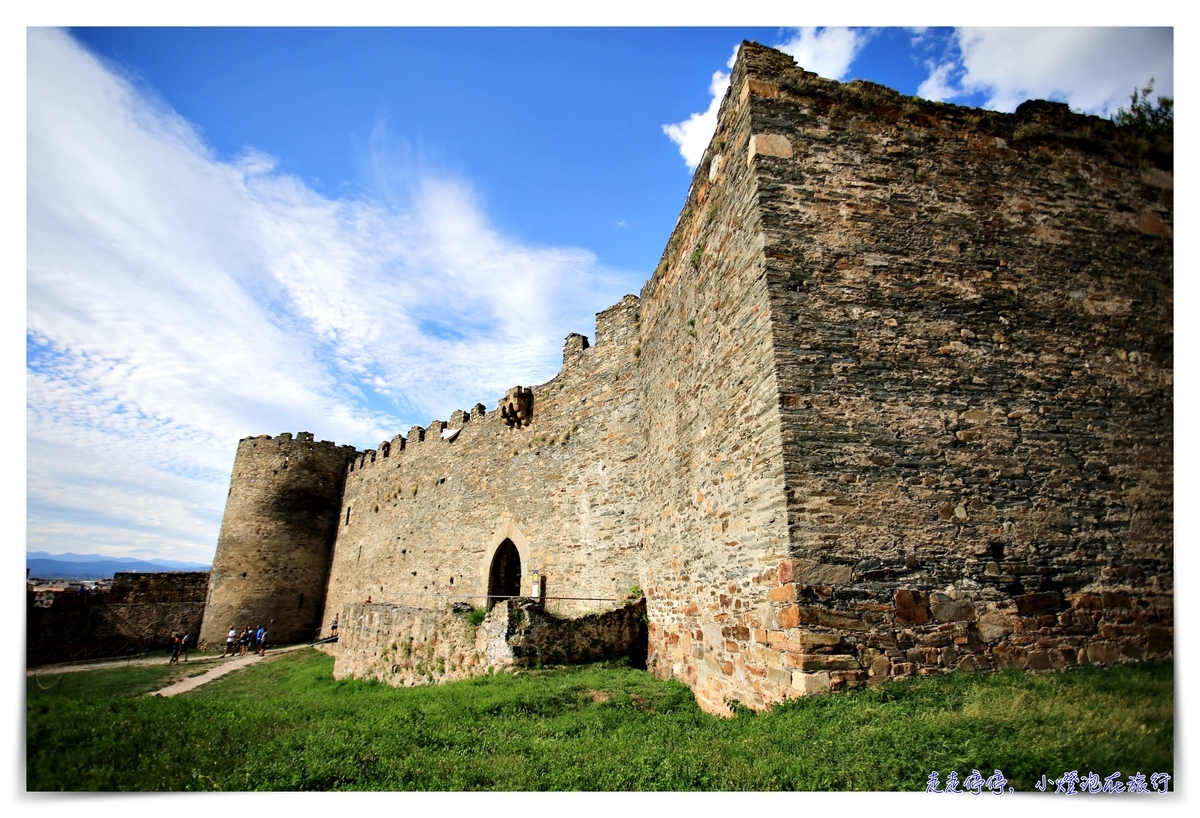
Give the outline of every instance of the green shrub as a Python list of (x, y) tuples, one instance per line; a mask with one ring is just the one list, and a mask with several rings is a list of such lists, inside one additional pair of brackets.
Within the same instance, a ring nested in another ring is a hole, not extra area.
[(1173, 98), (1164, 96), (1157, 96), (1155, 105), (1150, 103), (1149, 97), (1153, 90), (1154, 80), (1152, 77), (1147, 86), (1138, 91), (1135, 87), (1131, 97), (1130, 109), (1120, 108), (1111, 120), (1117, 125), (1150, 134), (1173, 134)]

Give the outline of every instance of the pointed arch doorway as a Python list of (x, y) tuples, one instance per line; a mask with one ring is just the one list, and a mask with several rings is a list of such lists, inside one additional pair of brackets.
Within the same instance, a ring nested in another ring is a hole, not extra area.
[(494, 551), (488, 574), (487, 609), (490, 610), (497, 602), (520, 596), (522, 571), (521, 557), (517, 547), (510, 538), (505, 538)]

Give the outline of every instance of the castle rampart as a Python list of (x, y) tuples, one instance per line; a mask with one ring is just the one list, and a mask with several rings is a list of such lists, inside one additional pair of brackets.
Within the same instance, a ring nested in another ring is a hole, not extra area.
[[(369, 597), (376, 602), (425, 606), (460, 601), (482, 608), (488, 603), (489, 575), (497, 550), (508, 540), (519, 556), (518, 590), (527, 596), (532, 590), (532, 573), (539, 572), (550, 610), (562, 614), (597, 610), (624, 598), (631, 586), (642, 582), (636, 499), (637, 430), (633, 423), (637, 397), (632, 373), (635, 363), (638, 299), (631, 296), (598, 316), (596, 345), (568, 344), (563, 370), (550, 382), (533, 388), (531, 425), (508, 425), (499, 410), (472, 413), (472, 419), (454, 428), (435, 420), (423, 433), (413, 430), (399, 452), (394, 440), (389, 458), (362, 456), (347, 477), (324, 620)], [(518, 540), (529, 544), (524, 554)]]
[(127, 643), (139, 643), (142, 649), (168, 646), (175, 633), (189, 633), (194, 640), (200, 631), (209, 583), (209, 572), (161, 572), (139, 573), (117, 572), (108, 590), (80, 595), (70, 590), (62, 593), (50, 608), (36, 607), (34, 592), (27, 593), (26, 616), (26, 661), (30, 666), (76, 657)]
[[(361, 452), (321, 443), (321, 463), (340, 472), (311, 484), (312, 515), (304, 518), (279, 458), (299, 440), (256, 438), (241, 442), (214, 573), (217, 604), (274, 617), (298, 593), (323, 593), (320, 555), (334, 542), (323, 621), (345, 614), (353, 636), (334, 649), (342, 672), (401, 681), (416, 677), (378, 660), (399, 634), (447, 630), (446, 649), (482, 638), (444, 609), (456, 602), (482, 607), (505, 597), (539, 595), (553, 614), (576, 616), (618, 602), (635, 586), (645, 590), (649, 671), (688, 683), (705, 709), (728, 714), (733, 700), (758, 709), (794, 696), (958, 669), (1045, 668), (1167, 657), (1173, 654), (1172, 146), (1041, 101), (1003, 114), (915, 100), (869, 83), (835, 83), (803, 71), (786, 55), (747, 42), (740, 50), (717, 126), (662, 259), (642, 291), (597, 315), (595, 343), (570, 334), (559, 374), (545, 385), (511, 388), (491, 413), (480, 404)], [(237, 577), (254, 563), (299, 567), (304, 586), (266, 573)], [(464, 673), (487, 662), (458, 662)]]
[[(956, 668), (1055, 667), (1169, 655), (1172, 641), (1171, 180), (1160, 156), (1097, 118), (1071, 115), (1064, 106), (1031, 102), (1010, 116), (913, 101), (876, 85), (820, 80), (775, 51), (744, 47), (711, 145), (650, 292), (692, 273), (698, 295), (719, 293), (721, 283), (704, 281), (710, 247), (714, 269), (731, 259), (719, 225), (731, 218), (760, 243), (740, 265), (745, 298), (760, 287), (773, 356), (762, 355), (759, 382), (778, 402), (754, 436), (759, 445), (782, 435), (782, 468), (771, 474), (786, 499), (787, 557), (743, 589), (729, 583), (721, 617), (703, 610), (704, 588), (668, 587), (667, 610), (656, 603), (670, 572), (651, 586), (651, 667), (685, 677), (699, 692), (728, 690), (752, 705), (790, 695)], [(694, 617), (720, 623), (687, 631), (672, 627), (690, 593)], [(688, 303), (687, 285), (671, 303), (693, 311), (697, 337), (709, 315)], [(775, 547), (760, 536), (755, 545), (766, 563)], [(652, 321), (652, 298), (644, 291), (643, 321)], [(642, 373), (649, 383), (660, 383), (666, 371)], [(695, 530), (683, 539), (695, 559)], [(678, 317), (657, 334), (681, 330)]]

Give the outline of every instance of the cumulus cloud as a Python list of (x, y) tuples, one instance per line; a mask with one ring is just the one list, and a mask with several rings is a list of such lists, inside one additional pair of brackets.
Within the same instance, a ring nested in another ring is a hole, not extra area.
[(794, 36), (775, 47), (793, 56), (800, 67), (829, 79), (842, 80), (847, 76), (851, 64), (868, 40), (867, 34), (858, 30), (842, 27), (802, 27), (794, 30)]
[(211, 558), (236, 440), (249, 434), (310, 431), (322, 438), (364, 447), (459, 408), (494, 401), (511, 385), (543, 382), (557, 371), (563, 336), (588, 329), (593, 312), (614, 302), (637, 280), (604, 267), (585, 249), (524, 246), (492, 227), (470, 183), (429, 173), (413, 174), (403, 204), (326, 197), (278, 170), (274, 158), (250, 151), (230, 162), (216, 157), (190, 124), (58, 30), (32, 29), (28, 33), (27, 208), (27, 467), (29, 548), (202, 560)]
[(957, 67), (952, 63), (944, 63), (933, 67), (929, 76), (922, 82), (917, 91), (919, 97), (935, 101), (944, 101), (961, 93), (960, 89), (954, 87), (951, 81), (951, 73)]
[(983, 107), (1010, 112), (1027, 99), (1050, 99), (1064, 102), (1085, 112), (1107, 117), (1123, 106), (1128, 106), (1131, 92), (1154, 77), (1156, 94), (1173, 96), (1173, 33), (1171, 28), (956, 28), (950, 58), (930, 64), (930, 74), (917, 93), (932, 99), (953, 99), (974, 94), (984, 95)]
[[(802, 27), (784, 30), (792, 32), (790, 38), (775, 47), (793, 56), (804, 69), (832, 79), (844, 79), (851, 64), (868, 39), (866, 34), (857, 30), (839, 27)], [(730, 74), (718, 70), (712, 76), (709, 89), (711, 97), (708, 107), (704, 112), (692, 114), (682, 122), (662, 126), (664, 133), (677, 145), (689, 170), (694, 170), (699, 164), (716, 128), (718, 111), (729, 85)], [(726, 67), (732, 69), (737, 52), (736, 47)]]
[[(688, 119), (676, 124), (666, 124), (662, 126), (664, 133), (679, 146), (680, 152), (690, 170), (694, 170), (698, 165), (716, 129), (719, 107), (729, 86), (730, 76), (727, 72), (717, 71), (712, 75), (709, 88), (710, 96), (709, 106), (704, 112), (691, 114)], [(736, 46), (726, 66), (731, 69), (736, 58)]]

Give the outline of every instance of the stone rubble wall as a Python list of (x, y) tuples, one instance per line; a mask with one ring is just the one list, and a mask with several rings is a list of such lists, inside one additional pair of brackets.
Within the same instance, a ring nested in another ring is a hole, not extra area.
[(513, 667), (579, 663), (631, 655), (636, 660), (645, 655), (645, 606), (643, 600), (606, 613), (564, 620), (547, 613), (532, 599), (515, 599), (496, 604), (478, 627), (470, 625), (466, 612), (386, 604), (346, 604), (340, 624), (338, 641), (332, 648), (335, 678), (375, 679), (396, 686), (437, 684), (506, 670)]
[(29, 658), (43, 649), (69, 645), (93, 645), (128, 642), (147, 642), (150, 647), (167, 647), (174, 633), (191, 633), (194, 645), (200, 631), (209, 580), (209, 572), (169, 572), (135, 573), (116, 573), (109, 591), (78, 596), (71, 588), (57, 595), (50, 608), (34, 607), (35, 593), (26, 593), (26, 648)]
[(521, 593), (532, 593), (532, 572), (541, 573), (548, 609), (564, 616), (603, 609), (624, 598), (631, 586), (642, 584), (635, 470), (641, 446), (635, 420), (637, 397), (634, 378), (639, 300), (631, 296), (597, 316), (597, 343), (585, 347), (583, 335), (567, 338), (562, 371), (550, 382), (533, 388), (532, 418), (528, 427), (510, 427), (497, 410), (456, 413), (458, 435), (445, 440), (442, 420), (399, 436), (360, 456), (348, 473), (323, 626), (350, 604), (366, 601), (434, 608), (460, 602), (484, 608), (491, 557), (504, 539), (511, 539), (521, 552)]
[[(640, 419), (645, 448), (640, 479), (650, 625), (648, 668), (658, 676), (677, 678), (693, 688), (701, 705), (712, 712), (731, 713), (726, 700), (740, 700), (758, 708), (781, 698), (791, 679), (746, 650), (751, 629), (762, 625), (772, 606), (760, 577), (788, 556), (787, 504), (783, 489), (784, 466), (769, 296), (762, 251), (753, 165), (745, 160), (752, 134), (748, 108), (728, 96), (722, 106), (713, 142), (735, 158), (721, 164), (708, 157), (698, 169), (687, 202), (656, 271), (642, 291)], [(745, 60), (735, 66), (733, 82), (745, 81)]]
[(1014, 116), (915, 101), (870, 83), (837, 84), (777, 62), (741, 87), (756, 133), (773, 140), (755, 160), (783, 427), (791, 555), (770, 579), (775, 607), (747, 648), (793, 676), (795, 690), (809, 692), (956, 669), (1065, 667), (1171, 656), (1173, 636), (1172, 173), (1107, 121), (1070, 114), (1064, 104), (1026, 103)]
[(334, 678), (374, 679), (397, 686), (442, 683), (484, 674), (511, 664), (511, 656), (494, 646), (489, 650), (489, 644), (498, 640), (502, 644), (507, 622), (506, 603), (499, 603), (479, 629), (471, 625), (464, 614), (454, 613), (447, 609), (425, 609), (405, 605), (346, 603), (342, 609), (337, 643), (333, 646)]
[(538, 603), (527, 599), (508, 601), (507, 613), (509, 622), (507, 644), (515, 664), (528, 666), (577, 664), (629, 656), (635, 666), (643, 666), (646, 654), (647, 628), (645, 599), (640, 600), (604, 613), (596, 613), (565, 619), (546, 613)]

